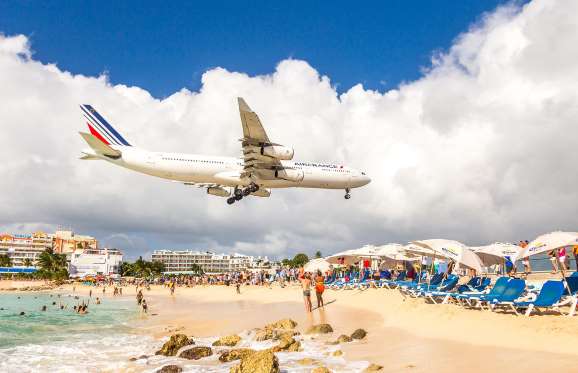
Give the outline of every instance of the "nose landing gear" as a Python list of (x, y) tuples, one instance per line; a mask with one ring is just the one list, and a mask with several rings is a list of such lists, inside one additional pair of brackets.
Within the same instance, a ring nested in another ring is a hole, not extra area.
[(348, 200), (351, 198), (350, 192), (350, 188), (347, 188), (345, 189), (346, 193), (344, 197), (347, 201)]

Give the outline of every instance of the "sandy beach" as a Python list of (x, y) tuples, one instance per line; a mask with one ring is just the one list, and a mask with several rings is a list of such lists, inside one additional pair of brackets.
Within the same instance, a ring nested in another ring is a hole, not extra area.
[[(575, 348), (578, 343), (578, 324), (575, 318), (557, 315), (516, 316), (510, 313), (470, 310), (453, 305), (438, 305), (426, 304), (423, 299), (405, 299), (398, 291), (383, 289), (326, 291), (325, 298), (328, 305), (309, 314), (304, 311), (299, 286), (291, 285), (285, 288), (273, 287), (242, 286), (241, 294), (236, 294), (234, 287), (220, 286), (199, 286), (192, 288), (177, 288), (175, 295), (171, 296), (168, 289), (156, 285), (144, 293), (150, 307), (150, 315), (142, 317), (137, 323), (140, 330), (157, 338), (180, 332), (197, 337), (225, 335), (263, 326), (267, 323), (283, 318), (291, 318), (298, 322), (298, 330), (303, 331), (315, 323), (330, 323), (336, 332), (324, 338), (330, 340), (359, 328), (366, 329), (369, 333), (364, 340), (341, 345), (346, 360), (363, 360), (382, 365), (385, 371), (440, 372), (485, 372), (489, 370), (538, 372), (551, 371), (575, 372), (578, 355)], [(135, 287), (124, 288), (124, 297), (135, 297)], [(88, 287), (75, 286), (78, 293), (88, 293)]]
[[(383, 366), (385, 371), (440, 372), (485, 372), (489, 370), (538, 372), (551, 371), (576, 371), (578, 336), (578, 324), (575, 318), (553, 314), (526, 317), (500, 312), (469, 310), (453, 305), (435, 305), (425, 303), (423, 299), (404, 298), (397, 290), (382, 289), (325, 291), (327, 306), (309, 313), (304, 312), (300, 289), (296, 284), (284, 288), (274, 287), (243, 286), (237, 295), (234, 287), (220, 286), (197, 286), (193, 288), (177, 288), (173, 297), (165, 287), (155, 286), (143, 293), (150, 306), (150, 315), (141, 317), (136, 323), (137, 329), (158, 339), (178, 332), (197, 337), (220, 336), (260, 327), (282, 318), (291, 318), (298, 322), (298, 329), (302, 332), (313, 324), (330, 323), (335, 330), (333, 334), (319, 339), (334, 340), (339, 334), (349, 334), (357, 328), (368, 330), (368, 335), (364, 340), (341, 344), (345, 359), (369, 361)], [(134, 297), (136, 293), (134, 287), (125, 287), (123, 297)], [(3, 282), (1, 288), (33, 285), (28, 282), (18, 284)], [(89, 287), (76, 285), (76, 293), (87, 294)], [(58, 289), (72, 292), (71, 285), (66, 285)], [(95, 295), (102, 296), (100, 288), (93, 289)], [(109, 289), (104, 297), (111, 297)], [(153, 351), (142, 351), (149, 354)]]

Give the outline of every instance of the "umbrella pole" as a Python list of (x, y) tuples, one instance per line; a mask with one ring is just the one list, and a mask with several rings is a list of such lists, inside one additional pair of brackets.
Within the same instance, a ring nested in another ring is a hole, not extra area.
[(431, 278), (433, 273), (435, 258), (436, 260), (436, 254), (434, 250), (434, 254), (430, 270), (430, 276), (428, 278), (428, 288), (427, 286), (428, 291), (430, 290), (431, 282)]

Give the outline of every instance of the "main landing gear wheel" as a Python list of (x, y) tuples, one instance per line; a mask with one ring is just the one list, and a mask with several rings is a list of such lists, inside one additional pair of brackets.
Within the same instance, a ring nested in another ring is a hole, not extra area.
[(227, 204), (231, 205), (236, 201), (235, 197), (229, 197), (227, 200)]
[(235, 195), (234, 199), (237, 201), (240, 201), (243, 197), (243, 195), (241, 194), (237, 194), (239, 195)]
[(249, 187), (252, 193), (257, 192), (259, 190), (259, 186), (256, 184), (251, 184), (253, 185), (249, 185), (251, 186)]
[(250, 187), (246, 187), (248, 188), (243, 189), (243, 196), (248, 196), (250, 195), (252, 191)]
[(344, 197), (347, 201), (348, 200), (351, 198), (350, 192), (350, 190), (348, 187), (346, 190), (346, 193)]

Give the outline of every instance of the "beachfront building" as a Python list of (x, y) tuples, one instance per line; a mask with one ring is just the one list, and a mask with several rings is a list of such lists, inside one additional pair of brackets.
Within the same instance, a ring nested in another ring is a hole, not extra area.
[(40, 254), (47, 249), (52, 248), (53, 242), (52, 236), (40, 231), (32, 234), (0, 234), (0, 254), (7, 255), (10, 259), (12, 267), (28, 267), (35, 266)]
[(69, 267), (68, 269), (70, 277), (82, 278), (88, 276), (95, 276), (99, 275), (112, 276), (117, 276), (120, 272), (120, 266), (123, 260), (123, 254), (120, 250), (104, 248), (100, 250), (95, 250), (84, 252), (75, 252), (71, 254), (70, 259)]
[(205, 273), (221, 273), (242, 271), (253, 267), (258, 263), (269, 262), (268, 258), (264, 257), (256, 257), (238, 254), (216, 254), (208, 251), (178, 250), (155, 250), (152, 255), (152, 261), (163, 262), (166, 272), (183, 272), (190, 271), (194, 265), (200, 266)]
[(73, 231), (67, 230), (59, 230), (52, 235), (53, 239), (53, 249), (55, 253), (62, 254), (82, 253), (91, 251), (93, 252), (98, 250), (98, 241), (93, 236), (75, 234)]

